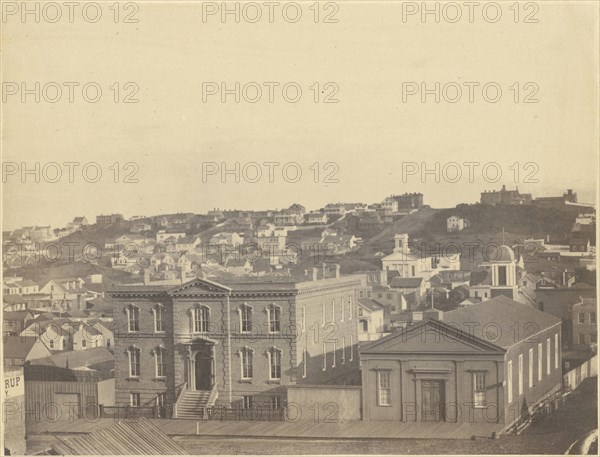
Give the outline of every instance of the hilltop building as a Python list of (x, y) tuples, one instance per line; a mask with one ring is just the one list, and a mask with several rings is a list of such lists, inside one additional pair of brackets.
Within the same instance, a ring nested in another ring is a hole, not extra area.
[(532, 200), (532, 194), (523, 194), (519, 193), (518, 187), (514, 190), (507, 190), (505, 185), (503, 185), (500, 191), (485, 191), (481, 194), (481, 198), (480, 200), (481, 204), (494, 205), (518, 205), (531, 204)]

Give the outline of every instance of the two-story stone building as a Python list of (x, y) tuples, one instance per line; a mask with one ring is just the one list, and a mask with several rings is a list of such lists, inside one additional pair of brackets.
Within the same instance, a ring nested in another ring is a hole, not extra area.
[(215, 404), (247, 408), (266, 403), (277, 409), (282, 408), (286, 385), (299, 383), (316, 384), (357, 384), (361, 382), (358, 368), (356, 298), (364, 280), (362, 276), (340, 276), (338, 267), (334, 273), (326, 272), (319, 280), (316, 269), (310, 282), (238, 282), (225, 285), (198, 278), (179, 286), (141, 285), (117, 286), (108, 293), (113, 302), (116, 326), (115, 339), (116, 403), (134, 406), (152, 406), (156, 404), (176, 410), (177, 417), (199, 416), (203, 407)]

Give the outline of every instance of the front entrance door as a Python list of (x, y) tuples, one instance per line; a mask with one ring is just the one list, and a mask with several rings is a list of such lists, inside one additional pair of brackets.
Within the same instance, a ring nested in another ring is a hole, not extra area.
[(205, 351), (201, 351), (197, 353), (195, 360), (195, 390), (210, 390), (212, 386), (212, 360), (209, 354)]
[(444, 385), (442, 381), (421, 380), (422, 412), (422, 421), (429, 421), (438, 422), (444, 420), (443, 411), (443, 401)]

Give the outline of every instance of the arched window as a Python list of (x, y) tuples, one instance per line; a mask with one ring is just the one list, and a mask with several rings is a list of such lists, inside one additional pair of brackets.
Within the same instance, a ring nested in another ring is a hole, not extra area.
[(139, 320), (140, 308), (134, 304), (130, 304), (126, 309), (127, 317), (127, 326), (128, 332), (139, 332)]
[(241, 368), (241, 379), (245, 380), (249, 380), (253, 378), (253, 350), (245, 346), (244, 348), (240, 350)]
[(139, 378), (140, 374), (140, 357), (141, 353), (140, 349), (132, 345), (128, 350), (129, 366), (129, 377)]
[(248, 333), (252, 332), (252, 314), (253, 310), (252, 307), (246, 304), (242, 304), (239, 309), (240, 325), (240, 333)]
[(210, 317), (210, 310), (207, 306), (203, 305), (197, 305), (193, 310), (192, 316), (193, 318), (193, 331), (196, 333), (205, 333), (209, 331)]
[(268, 349), (267, 353), (269, 361), (269, 368), (270, 366), (269, 375), (269, 379), (273, 380), (277, 380), (281, 379), (281, 359), (282, 355), (281, 350), (275, 347)]
[(165, 324), (164, 320), (165, 312), (165, 307), (161, 304), (156, 304), (153, 309), (154, 317), (154, 332), (165, 332)]
[(155, 360), (155, 373), (156, 377), (166, 377), (166, 360), (165, 347), (159, 346), (153, 349)]
[(279, 333), (281, 330), (281, 308), (273, 304), (267, 308), (269, 333)]

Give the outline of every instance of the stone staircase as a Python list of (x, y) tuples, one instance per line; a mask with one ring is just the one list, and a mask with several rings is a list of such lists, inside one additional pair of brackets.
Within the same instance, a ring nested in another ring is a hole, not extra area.
[(188, 419), (202, 419), (211, 399), (211, 391), (198, 391), (186, 390), (182, 395), (177, 406), (177, 418)]

